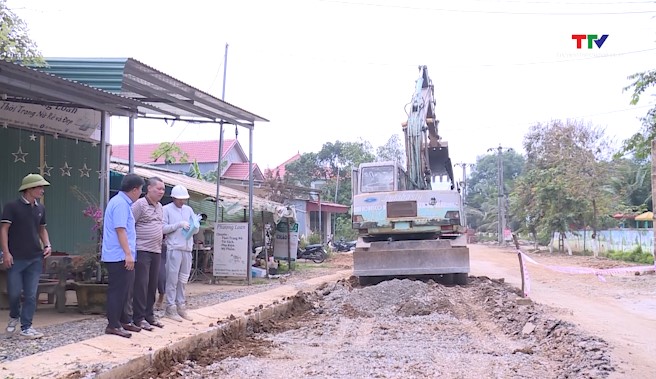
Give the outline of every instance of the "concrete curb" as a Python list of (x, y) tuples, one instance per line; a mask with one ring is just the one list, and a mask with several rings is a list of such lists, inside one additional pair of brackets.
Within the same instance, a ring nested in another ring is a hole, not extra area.
[(162, 319), (166, 327), (152, 332), (133, 333), (132, 338), (128, 339), (103, 334), (88, 340), (63, 346), (47, 351), (5, 363), (0, 365), (0, 378), (92, 378), (103, 379), (126, 378), (144, 371), (153, 366), (167, 362), (173, 357), (184, 356), (194, 349), (219, 345), (244, 333), (249, 320), (262, 321), (283, 315), (290, 311), (293, 304), (289, 299), (301, 291), (312, 291), (326, 283), (339, 281), (352, 275), (352, 271), (348, 270), (290, 285), (282, 286), (268, 291), (189, 311), (194, 322), (185, 321), (180, 323), (167, 319)]

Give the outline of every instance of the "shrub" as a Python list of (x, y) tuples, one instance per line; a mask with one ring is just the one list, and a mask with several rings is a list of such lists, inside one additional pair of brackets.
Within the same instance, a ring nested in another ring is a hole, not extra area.
[(648, 252), (644, 252), (640, 246), (639, 246), (628, 252), (623, 251), (619, 251), (611, 250), (607, 251), (605, 255), (609, 258), (615, 260), (638, 263), (647, 264), (654, 264), (654, 258), (652, 254)]

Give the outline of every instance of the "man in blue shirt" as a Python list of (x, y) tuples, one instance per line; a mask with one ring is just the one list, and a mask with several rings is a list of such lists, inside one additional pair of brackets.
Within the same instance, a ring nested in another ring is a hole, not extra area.
[(110, 199), (105, 210), (103, 224), (103, 238), (101, 259), (107, 267), (109, 280), (106, 309), (108, 325), (104, 333), (116, 335), (127, 338), (132, 337), (129, 331), (138, 332), (142, 330), (130, 322), (129, 317), (124, 311), (128, 296), (128, 288), (133, 285), (135, 277), (134, 266), (136, 259), (136, 236), (135, 221), (131, 208), (132, 203), (140, 197), (144, 183), (142, 178), (134, 174), (128, 174), (122, 179), (120, 192)]

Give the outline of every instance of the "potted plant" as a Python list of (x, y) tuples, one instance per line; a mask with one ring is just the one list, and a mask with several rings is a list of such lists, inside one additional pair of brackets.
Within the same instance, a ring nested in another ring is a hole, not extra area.
[(106, 279), (108, 277), (106, 269), (101, 261), (103, 213), (94, 196), (82, 191), (74, 185), (71, 189), (75, 196), (87, 206), (83, 211), (84, 216), (90, 218), (93, 222), (91, 229), (91, 237), (92, 243), (79, 250), (80, 254), (72, 258), (72, 271), (75, 277), (75, 281), (73, 285), (76, 291), (79, 310), (83, 313), (104, 313), (106, 304), (106, 294), (108, 285)]

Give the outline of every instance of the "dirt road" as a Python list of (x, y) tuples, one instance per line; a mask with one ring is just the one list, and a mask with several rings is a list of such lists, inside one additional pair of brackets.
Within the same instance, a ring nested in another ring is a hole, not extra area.
[[(606, 283), (591, 275), (575, 275), (558, 273), (540, 266), (528, 264), (531, 288), (530, 296), (534, 301), (556, 308), (558, 317), (573, 323), (591, 334), (605, 339), (612, 346), (611, 357), (616, 370), (610, 378), (654, 378), (656, 370), (656, 275), (605, 277)], [(472, 275), (483, 275), (493, 278), (505, 278), (506, 282), (519, 287), (521, 283), (517, 254), (512, 250), (489, 247), (482, 245), (470, 245)], [(627, 264), (596, 259), (589, 257), (554, 255), (545, 253), (531, 255), (537, 262), (546, 265), (551, 265), (605, 268)]]
[[(396, 280), (369, 287), (361, 287), (351, 280), (329, 285), (317, 292), (296, 296), (296, 312), (283, 319), (251, 324), (249, 335), (214, 348), (194, 352), (188, 361), (174, 363), (170, 368), (141, 374), (138, 378), (165, 378), (175, 376), (198, 378), (215, 376), (284, 378), (292, 374), (298, 377), (370, 377), (393, 378), (421, 377), (486, 378), (652, 378), (654, 372), (652, 340), (656, 331), (654, 302), (656, 275), (609, 277), (603, 282), (592, 276), (559, 274), (542, 266), (528, 265), (533, 303), (520, 302), (513, 286), (521, 285), (515, 251), (471, 244), (472, 280), (467, 287), (446, 287), (438, 284)], [(542, 254), (533, 254), (538, 262), (549, 265), (607, 268), (623, 265), (622, 263), (583, 257)], [(330, 263), (343, 269), (352, 265), (351, 254), (342, 254), (333, 258)]]

